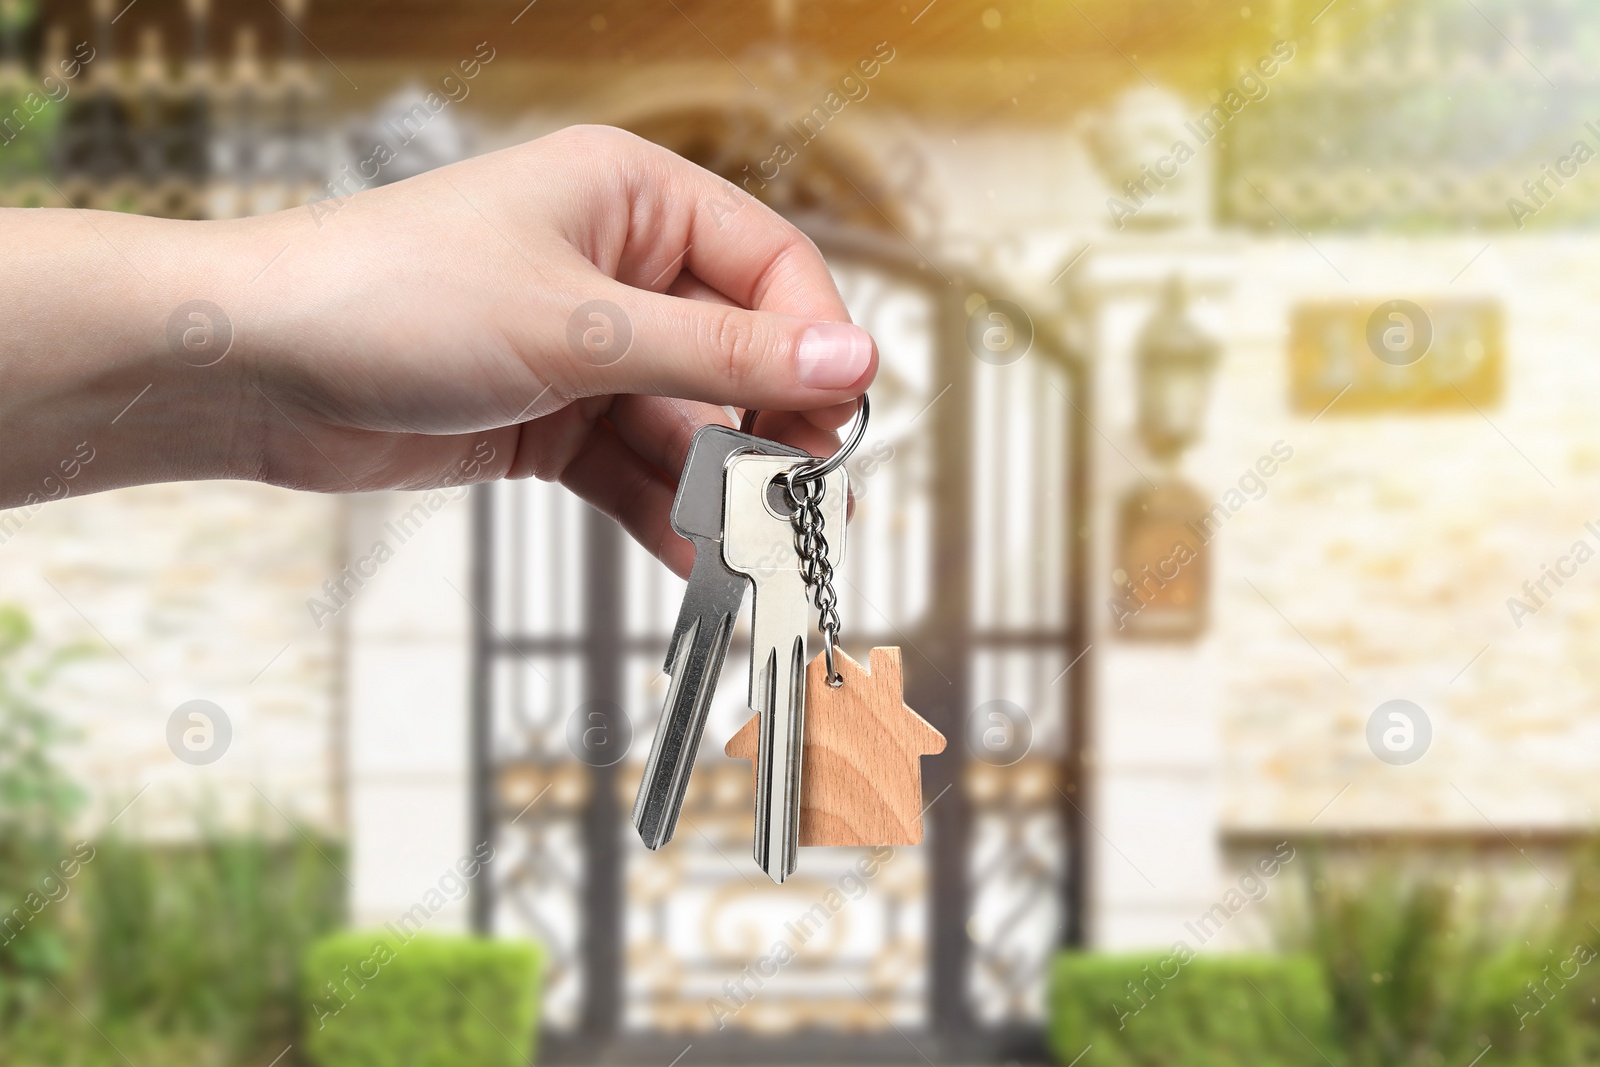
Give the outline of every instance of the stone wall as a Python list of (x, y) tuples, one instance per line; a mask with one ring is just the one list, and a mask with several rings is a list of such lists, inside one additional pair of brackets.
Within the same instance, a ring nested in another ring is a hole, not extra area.
[[(315, 627), (304, 603), (337, 569), (341, 541), (340, 500), (243, 483), (219, 482), (142, 487), (53, 503), (32, 514), (0, 547), (0, 602), (19, 604), (32, 615), (45, 647), (85, 642), (93, 654), (62, 672), (46, 701), (79, 736), (62, 759), (91, 795), (85, 827), (100, 827), (133, 800), (117, 829), (156, 835), (189, 834), (199, 819), (224, 826), (266, 825), (282, 831), (287, 817), (338, 833), (344, 828), (339, 689), (342, 657), (338, 627)], [(168, 744), (168, 721), (180, 705), (199, 698), (220, 706), (233, 735), (224, 750), (220, 722), (211, 743), (221, 756), (204, 766), (183, 761)]]
[[(1111, 592), (1108, 562), (1093, 577), (1098, 647), (1094, 758), (1097, 809), (1091, 914), (1098, 944), (1117, 947), (1171, 943), (1238, 878), (1243, 850), (1217, 869), (1218, 840), (1263, 842), (1343, 833), (1521, 840), (1524, 830), (1548, 839), (1593, 828), (1600, 791), (1600, 752), (1592, 710), (1600, 696), (1600, 669), (1587, 652), (1600, 636), (1600, 567), (1580, 566), (1533, 614), (1514, 618), (1506, 603), (1580, 540), (1600, 551), (1600, 537), (1584, 527), (1600, 515), (1599, 369), (1585, 349), (1597, 323), (1585, 270), (1593, 246), (1579, 237), (1512, 240), (1312, 236), (1212, 241), (1211, 271), (1220, 260), (1226, 280), (1195, 311), (1224, 343), (1204, 440), (1185, 458), (1184, 475), (1207, 499), (1220, 499), (1277, 444), (1294, 454), (1232, 513), (1211, 545), (1213, 595), (1210, 630), (1192, 645), (1149, 646), (1117, 640), (1101, 605)], [(1297, 301), (1345, 297), (1364, 300), (1482, 298), (1502, 306), (1506, 332), (1503, 394), (1494, 404), (1441, 411), (1295, 413), (1289, 403), (1288, 322)], [(1133, 433), (1132, 315), (1108, 298), (1097, 302), (1097, 508), (1105, 509), (1150, 466)], [(1084, 266), (1092, 277), (1184, 268), (1192, 280), (1208, 270), (1193, 240), (1103, 242)], [(1414, 701), (1430, 720), (1433, 740), (1417, 762), (1396, 766), (1377, 758), (1366, 740), (1369, 715), (1391, 698)], [(1564, 864), (1532, 870), (1513, 856), (1520, 877), (1559, 881)], [(1219, 944), (1261, 936), (1241, 922)], [(1096, 530), (1103, 547), (1112, 534), (1103, 512)]]
[[(1261, 498), (1232, 517), (1216, 543), (1216, 643), (1221, 670), (1222, 824), (1233, 831), (1281, 827), (1457, 829), (1495, 835), (1520, 829), (1592, 827), (1600, 795), (1600, 665), (1591, 652), (1600, 638), (1600, 565), (1581, 567), (1535, 614), (1514, 622), (1506, 602), (1579, 540), (1600, 548), (1583, 524), (1600, 517), (1600, 366), (1589, 351), (1600, 317), (1591, 296), (1594, 242), (1587, 238), (1378, 240), (1313, 236), (1316, 248), (1293, 236), (1244, 244), (1209, 442), (1195, 458), (1198, 484), (1218, 494), (1277, 439), (1296, 450)], [(1378, 298), (1483, 295), (1503, 303), (1507, 335), (1502, 401), (1480, 411), (1341, 417), (1336, 406), (1316, 422), (1288, 411), (1285, 350), (1289, 307), (1298, 299), (1333, 294)], [(1417, 702), (1432, 720), (1432, 747), (1416, 764), (1393, 767), (1373, 757), (1364, 732), (1376, 705), (1395, 697)]]

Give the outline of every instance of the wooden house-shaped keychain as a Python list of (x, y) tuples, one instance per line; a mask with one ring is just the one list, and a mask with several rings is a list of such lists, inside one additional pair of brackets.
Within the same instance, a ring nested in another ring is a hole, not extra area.
[[(924, 837), (920, 757), (944, 751), (945, 737), (904, 703), (901, 649), (879, 647), (871, 650), (868, 670), (841, 651), (836, 653), (843, 686), (828, 686), (824, 656), (818, 655), (807, 667), (799, 838), (800, 846), (915, 845)], [(727, 756), (752, 760), (752, 779), (758, 746), (759, 718), (752, 718), (726, 743)]]

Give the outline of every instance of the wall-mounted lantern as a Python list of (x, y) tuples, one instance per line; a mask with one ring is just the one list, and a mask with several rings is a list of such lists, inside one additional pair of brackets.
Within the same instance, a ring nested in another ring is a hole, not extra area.
[(1150, 454), (1163, 460), (1173, 460), (1200, 436), (1209, 398), (1211, 382), (1221, 347), (1195, 323), (1188, 313), (1188, 296), (1182, 281), (1175, 275), (1167, 282), (1157, 309), (1139, 336), (1137, 354), (1137, 379), (1140, 434)]

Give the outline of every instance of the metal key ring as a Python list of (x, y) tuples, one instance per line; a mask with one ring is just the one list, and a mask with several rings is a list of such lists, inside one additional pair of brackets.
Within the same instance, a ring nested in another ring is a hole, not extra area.
[[(863, 441), (870, 416), (870, 404), (867, 396), (864, 392), (859, 398), (859, 406), (855, 424), (849, 436), (832, 457), (797, 467), (788, 472), (787, 480), (791, 485), (797, 482), (818, 482), (844, 465)], [(740, 431), (752, 435), (755, 422), (762, 409), (747, 409), (741, 421)]]

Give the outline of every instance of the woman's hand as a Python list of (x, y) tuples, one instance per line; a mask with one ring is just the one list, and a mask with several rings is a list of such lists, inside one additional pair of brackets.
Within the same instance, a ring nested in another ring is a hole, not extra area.
[(74, 491), (180, 478), (241, 477), (319, 491), (421, 488), (528, 475), (557, 480), (623, 523), (632, 535), (682, 573), (693, 557), (667, 523), (676, 477), (695, 428), (730, 419), (723, 406), (772, 409), (760, 432), (822, 454), (877, 370), (873, 343), (849, 318), (819, 253), (799, 231), (736, 187), (668, 152), (621, 131), (583, 126), (378, 189), (258, 218), (220, 223), (180, 223), (87, 212), (4, 212), (0, 227), (23, 251), (0, 266), (0, 290), (15, 284), (36, 294), (0, 314), (10, 340), (0, 340), (0, 506), (13, 506), (83, 439), (96, 448)]

